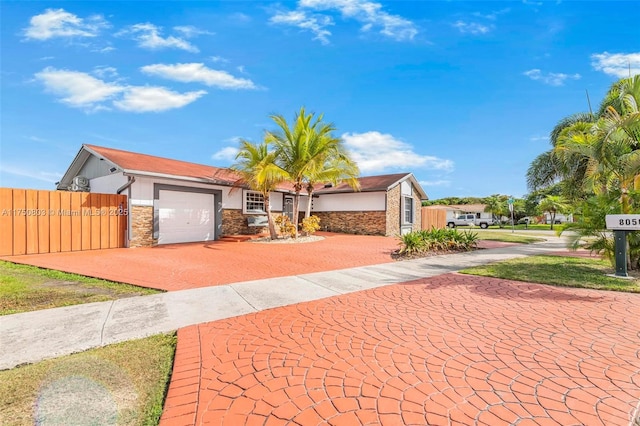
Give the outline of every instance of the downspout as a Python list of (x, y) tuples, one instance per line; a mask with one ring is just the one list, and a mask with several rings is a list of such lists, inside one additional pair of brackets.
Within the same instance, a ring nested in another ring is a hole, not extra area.
[(127, 226), (126, 247), (130, 247), (130, 238), (132, 230), (132, 224), (130, 219), (131, 217), (131, 186), (135, 181), (135, 176), (128, 176), (128, 181), (124, 185), (117, 189), (117, 194), (121, 194), (124, 190), (128, 190), (127, 193), (127, 202), (128, 206), (127, 213)]
[(135, 177), (133, 176), (127, 176), (128, 178), (128, 182), (124, 184), (124, 185), (117, 189), (117, 194), (121, 194), (124, 190), (130, 187), (135, 181)]

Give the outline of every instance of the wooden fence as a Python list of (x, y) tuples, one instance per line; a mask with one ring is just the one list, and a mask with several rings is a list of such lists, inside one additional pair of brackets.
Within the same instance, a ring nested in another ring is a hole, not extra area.
[(127, 197), (122, 195), (76, 192), (33, 190), (0, 188), (0, 255), (16, 255), (75, 251), (124, 247), (127, 224)]
[(422, 221), (421, 226), (422, 229), (441, 228), (446, 227), (446, 210), (442, 209), (433, 209), (422, 207), (421, 214)]

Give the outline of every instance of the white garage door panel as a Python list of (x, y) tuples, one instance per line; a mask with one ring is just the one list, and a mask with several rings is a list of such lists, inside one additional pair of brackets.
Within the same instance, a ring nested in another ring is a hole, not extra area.
[(159, 220), (159, 235), (158, 244), (165, 244), (187, 242), (209, 241), (214, 239), (215, 222), (214, 217), (214, 196), (209, 194), (160, 190), (159, 195), (158, 208)]

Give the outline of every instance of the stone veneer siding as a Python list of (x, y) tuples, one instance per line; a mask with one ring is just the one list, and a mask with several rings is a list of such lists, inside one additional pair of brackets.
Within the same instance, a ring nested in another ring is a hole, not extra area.
[(401, 202), (401, 187), (399, 184), (387, 191), (386, 208), (386, 230), (385, 235), (390, 236), (396, 236), (400, 234), (400, 224)]
[[(245, 235), (258, 234), (264, 232), (268, 232), (268, 227), (249, 227), (247, 219), (248, 215), (243, 214), (242, 210), (237, 209), (223, 209), (222, 214), (222, 235)], [(280, 212), (272, 212), (272, 214), (276, 214)]]
[(129, 245), (131, 247), (145, 247), (154, 245), (153, 236), (153, 206), (134, 206), (131, 207), (131, 211), (129, 217), (131, 221), (131, 235)]
[[(400, 235), (401, 227), (402, 202), (401, 185), (399, 184), (387, 192), (387, 209), (386, 216), (387, 220), (386, 227), (386, 235), (391, 236), (395, 236)], [(414, 210), (413, 214), (414, 218), (411, 230), (416, 231), (421, 229), (422, 206), (420, 197), (414, 186), (412, 190), (414, 202), (413, 204)]]
[(354, 234), (375, 235), (385, 235), (386, 227), (386, 216), (384, 211), (335, 211), (333, 212), (313, 212), (312, 214), (320, 218), (320, 230), (334, 232), (338, 232)]
[(413, 231), (418, 231), (422, 229), (422, 201), (414, 187), (413, 191), (414, 205), (414, 217), (413, 228), (412, 226)]

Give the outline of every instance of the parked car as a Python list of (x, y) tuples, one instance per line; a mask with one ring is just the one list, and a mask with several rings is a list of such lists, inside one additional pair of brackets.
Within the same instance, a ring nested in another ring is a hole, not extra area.
[(483, 229), (485, 229), (490, 225), (494, 225), (494, 220), (491, 218), (479, 218), (474, 214), (463, 214), (458, 216), (454, 219), (452, 219), (447, 222), (447, 226), (450, 228), (454, 228), (458, 226), (478, 226)]

